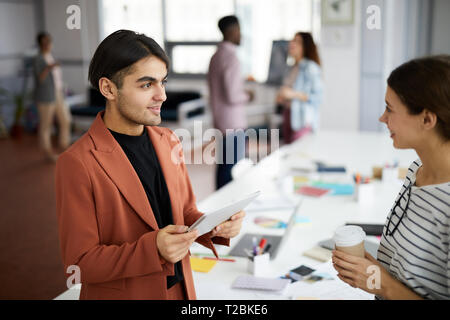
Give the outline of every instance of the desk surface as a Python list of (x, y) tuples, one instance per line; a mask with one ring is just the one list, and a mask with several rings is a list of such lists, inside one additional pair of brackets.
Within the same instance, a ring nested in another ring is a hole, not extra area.
[[(326, 196), (319, 198), (304, 197), (294, 194), (292, 186), (292, 175), (304, 175), (300, 173), (293, 173), (292, 168), (302, 163), (313, 161), (322, 161), (329, 165), (342, 165), (346, 167), (349, 174), (358, 172), (364, 175), (372, 176), (372, 166), (382, 166), (386, 163), (398, 162), (400, 167), (407, 167), (418, 157), (413, 150), (395, 150), (388, 135), (377, 133), (321, 132), (315, 135), (309, 135), (291, 145), (283, 147), (261, 161), (237, 180), (233, 181), (198, 204), (199, 210), (207, 212), (257, 190), (261, 190), (260, 202), (269, 201), (281, 197), (293, 202), (302, 200), (302, 204), (296, 215), (309, 218), (312, 223), (296, 225), (275, 260), (270, 261), (268, 276), (277, 277), (302, 264), (315, 268), (325, 269), (331, 273), (333, 269), (328, 264), (303, 256), (303, 252), (315, 246), (319, 241), (331, 238), (335, 229), (347, 222), (376, 223), (384, 223), (387, 215), (401, 186), (400, 180), (387, 183), (373, 182), (374, 201), (358, 202), (351, 196)], [(247, 290), (232, 290), (231, 285), (236, 277), (247, 273), (247, 262), (245, 258), (236, 258), (236, 262), (219, 261), (209, 273), (194, 272), (194, 281), (198, 299), (287, 299), (295, 297), (295, 291), (287, 291), (282, 295), (263, 294)], [(241, 234), (231, 240), (230, 247), (217, 246), (219, 254), (225, 255), (245, 232), (282, 234), (283, 229), (263, 229), (252, 222), (256, 216), (266, 215), (275, 216), (287, 221), (292, 211), (284, 209), (264, 212), (248, 211), (244, 221)], [(351, 298), (370, 299), (374, 297), (359, 290), (345, 286), (348, 291), (346, 297)], [(58, 296), (57, 299), (77, 299), (79, 295), (78, 286)], [(205, 249), (199, 245), (194, 245), (191, 249), (191, 253), (206, 253)], [(330, 174), (319, 176), (318, 179), (330, 179)]]

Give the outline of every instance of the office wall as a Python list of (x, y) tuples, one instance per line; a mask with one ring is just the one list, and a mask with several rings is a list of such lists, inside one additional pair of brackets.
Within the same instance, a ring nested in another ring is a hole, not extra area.
[[(98, 1), (80, 0), (44, 0), (45, 29), (52, 35), (54, 46), (53, 51), (55, 58), (61, 61), (64, 78), (65, 83), (72, 92), (78, 94), (86, 92), (88, 83), (87, 79), (89, 62), (92, 55), (98, 45), (99, 37), (98, 8)], [(70, 5), (78, 5), (81, 11), (81, 20), (80, 29), (68, 29), (66, 23), (70, 15), (66, 11)]]
[(0, 78), (17, 75), (22, 66), (22, 58), (23, 54), (29, 52), (33, 47), (35, 43), (35, 37), (37, 28), (37, 24), (35, 14), (35, 6), (33, 1), (10, 1), (0, 0)]
[(450, 29), (450, 1), (446, 0), (433, 0), (433, 16), (434, 18), (432, 24), (431, 49), (431, 54), (444, 54), (442, 53), (450, 54), (450, 37), (449, 33)]
[[(39, 10), (37, 8), (40, 1), (26, 0), (0, 0), (0, 87), (7, 90), (12, 93), (17, 94), (22, 92), (24, 83), (24, 56), (31, 56), (36, 52), (35, 39), (36, 34), (43, 22), (42, 15), (38, 14)], [(8, 128), (13, 124), (15, 108), (13, 101), (9, 99), (2, 98), (0, 102), (1, 104), (1, 115), (5, 124)], [(33, 85), (30, 77), (28, 77), (27, 86), (30, 91)]]
[[(381, 30), (369, 30), (365, 25), (365, 21), (362, 21), (361, 66), (360, 126), (360, 131), (377, 131), (386, 130), (386, 126), (378, 122), (379, 116), (383, 113), (385, 105), (384, 98), (386, 87), (386, 81), (391, 72), (401, 64), (414, 58), (430, 54), (431, 36), (431, 28), (434, 17), (432, 6), (433, 1), (425, 0), (398, 0), (394, 1), (384, 0), (362, 0), (363, 6), (361, 14), (364, 17), (366, 8), (370, 5), (377, 5), (381, 10)], [(442, 24), (438, 31), (442, 31)]]
[[(321, 109), (320, 128), (327, 130), (356, 131), (359, 127), (359, 101), (360, 93), (361, 25), (361, 1), (355, 1), (355, 20), (353, 24), (349, 26), (332, 26), (322, 25), (320, 52), (322, 56), (324, 84), (326, 89), (324, 101)], [(335, 39), (340, 38), (342, 41)]]

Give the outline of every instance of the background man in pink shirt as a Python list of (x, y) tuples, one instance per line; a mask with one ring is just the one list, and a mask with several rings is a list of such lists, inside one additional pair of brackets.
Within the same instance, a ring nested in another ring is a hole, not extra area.
[(240, 45), (241, 37), (239, 21), (236, 16), (227, 16), (220, 19), (218, 23), (218, 27), (223, 35), (223, 41), (218, 45), (216, 53), (212, 56), (209, 67), (208, 80), (210, 103), (215, 128), (219, 129), (223, 135), (223, 151), (221, 159), (223, 163), (219, 160), (217, 170), (216, 188), (218, 189), (232, 180), (231, 175), (231, 170), (234, 164), (245, 156), (245, 136), (244, 131), (247, 127), (247, 122), (245, 108), (245, 104), (253, 99), (253, 94), (244, 90), (244, 81), (241, 75), (240, 67), (240, 63), (236, 54), (236, 47)]

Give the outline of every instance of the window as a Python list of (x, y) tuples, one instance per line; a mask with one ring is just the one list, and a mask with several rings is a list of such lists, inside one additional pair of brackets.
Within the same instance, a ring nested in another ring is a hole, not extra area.
[(257, 81), (265, 81), (267, 78), (272, 47), (273, 40), (291, 40), (297, 31), (311, 31), (313, 18), (313, 0), (237, 0), (237, 4), (236, 13), (241, 23), (241, 30), (242, 36), (241, 47), (239, 51), (239, 56), (242, 63), (242, 71), (244, 75), (252, 75)]
[(146, 34), (148, 36), (154, 39), (159, 45), (163, 46), (164, 42), (163, 31), (162, 8), (162, 4), (161, 0), (101, 0), (101, 9), (103, 17), (102, 34), (102, 40), (110, 34), (120, 29), (127, 29)]
[(167, 32), (166, 41), (220, 41), (222, 37), (217, 25), (219, 19), (224, 16), (234, 14), (234, 5), (232, 0), (165, 0), (165, 4), (166, 28)]
[(164, 46), (171, 59), (172, 70), (175, 75), (201, 75), (206, 73), (210, 58), (215, 51), (216, 44), (223, 39), (216, 22), (222, 17), (233, 14), (237, 15), (240, 21), (242, 38), (241, 45), (238, 50), (238, 55), (242, 63), (242, 70), (243, 76), (251, 75), (258, 81), (266, 81), (268, 73), (272, 44), (274, 40), (291, 40), (297, 31), (312, 31), (316, 41), (320, 43), (320, 0), (102, 0), (104, 20), (103, 26), (104, 36), (120, 28), (126, 28), (141, 32), (155, 39), (159, 44)]

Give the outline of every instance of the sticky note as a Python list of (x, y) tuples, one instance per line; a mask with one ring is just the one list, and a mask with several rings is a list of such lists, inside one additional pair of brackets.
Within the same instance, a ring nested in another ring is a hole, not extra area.
[(194, 271), (207, 273), (208, 272), (216, 265), (217, 261), (215, 260), (204, 259), (192, 257), (190, 259), (192, 270)]

